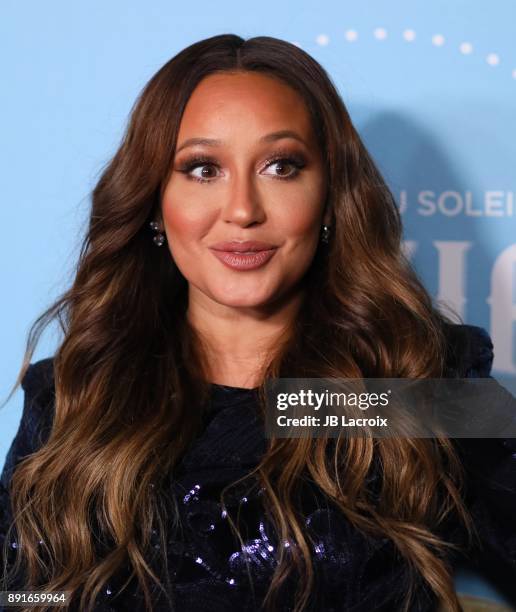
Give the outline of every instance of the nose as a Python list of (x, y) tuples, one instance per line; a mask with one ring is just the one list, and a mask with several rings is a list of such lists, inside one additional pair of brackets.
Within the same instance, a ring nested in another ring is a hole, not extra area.
[(242, 171), (229, 181), (229, 186), (222, 211), (222, 219), (226, 222), (232, 222), (244, 227), (257, 223), (262, 223), (266, 217), (262, 199), (262, 195), (260, 195), (251, 172)]

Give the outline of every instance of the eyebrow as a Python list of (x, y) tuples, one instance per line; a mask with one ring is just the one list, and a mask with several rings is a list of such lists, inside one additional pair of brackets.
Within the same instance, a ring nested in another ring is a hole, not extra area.
[[(258, 142), (261, 143), (273, 142), (280, 139), (287, 138), (292, 138), (298, 140), (306, 146), (306, 143), (301, 136), (294, 131), (290, 130), (282, 130), (270, 133), (260, 138)], [(176, 154), (183, 149), (187, 147), (196, 145), (217, 146), (223, 145), (223, 141), (218, 139), (205, 138), (201, 137), (196, 137), (185, 140), (176, 150)]]

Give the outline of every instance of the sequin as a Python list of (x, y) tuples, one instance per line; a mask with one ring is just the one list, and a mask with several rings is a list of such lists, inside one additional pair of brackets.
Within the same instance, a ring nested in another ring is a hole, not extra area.
[(201, 488), (199, 484), (196, 484), (189, 492), (188, 494), (184, 496), (183, 501), (185, 504), (193, 500), (194, 500), (198, 499), (196, 494), (200, 489)]
[(249, 562), (255, 565), (259, 574), (264, 575), (275, 567), (277, 560), (270, 553), (274, 551), (274, 546), (270, 543), (264, 527), (264, 521), (260, 519), (258, 528), (261, 537), (249, 540), (242, 545), (240, 550), (231, 554), (229, 558), (229, 564), (233, 571), (237, 573), (242, 572), (246, 563)]
[[(178, 601), (177, 612), (189, 612), (206, 604), (210, 612), (245, 611), (257, 609), (249, 603), (249, 572), (259, 595), (268, 589), (280, 555), (289, 557), (297, 546), (295, 540), (280, 538), (263, 506), (264, 485), (253, 489), (236, 487), (224, 498), (228, 502), (222, 507), (219, 494), (225, 485), (246, 475), (256, 466), (268, 445), (256, 413), (253, 393), (228, 388), (213, 395), (213, 415), (208, 426), (192, 444), (170, 484), (178, 509), (182, 530), (167, 532), (168, 571), (173, 580)], [(400, 609), (396, 605), (408, 589), (408, 571), (392, 543), (385, 538), (372, 538), (356, 530), (342, 513), (328, 507), (326, 498), (307, 483), (309, 495), (300, 497), (307, 506), (299, 509), (302, 525), (310, 535), (309, 543), (316, 577), (321, 590), (317, 594), (317, 611), (332, 612), (351, 609), (359, 611)], [(496, 550), (502, 567), (513, 567), (516, 560), (516, 532), (513, 521), (504, 517), (516, 514), (516, 489), (513, 466), (516, 455), (516, 440), (478, 440), (474, 455), (481, 458), (484, 486), (480, 487), (471, 507), (477, 529), (490, 550)], [(32, 366), (29, 398), (39, 410), (26, 411), (21, 431), (8, 460), (7, 470), (13, 469), (13, 461), (34, 451), (44, 425), (37, 419), (45, 413), (42, 400), (47, 377), (39, 367)], [(486, 338), (480, 333), (465, 334), (466, 326), (458, 326), (456, 335), (463, 336), (459, 345), (471, 347), (472, 355), (464, 354), (465, 370), (488, 373), (491, 356)], [(131, 586), (121, 598), (119, 610), (143, 610), (144, 606), (138, 591)], [(412, 609), (428, 612), (437, 608), (427, 592), (419, 591)], [(0, 488), (0, 534), (7, 532), (2, 509), (8, 507), (5, 475)], [(504, 515), (496, 513), (495, 500), (500, 498), (490, 489), (489, 474), (490, 468), (496, 476), (496, 494), (503, 492)], [(276, 609), (284, 611), (292, 610), (294, 583)], [(243, 541), (235, 536), (228, 520), (229, 516), (237, 522)], [(451, 533), (459, 542), (463, 534), (454, 523)], [(101, 591), (108, 596), (118, 591), (114, 583)], [(154, 528), (151, 534), (151, 547), (160, 534)], [(153, 612), (163, 612), (170, 608), (155, 606)], [(477, 465), (474, 460), (470, 468), (473, 475)], [(488, 461), (491, 456), (497, 461), (496, 466)], [(496, 516), (498, 520), (489, 522), (486, 518)], [(11, 542), (12, 549), (19, 543)]]

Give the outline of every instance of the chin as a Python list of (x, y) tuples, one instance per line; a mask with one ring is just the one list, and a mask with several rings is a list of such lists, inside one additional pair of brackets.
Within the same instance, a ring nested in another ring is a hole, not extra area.
[(238, 308), (239, 307), (244, 308), (257, 308), (265, 305), (272, 300), (272, 296), (260, 294), (253, 295), (248, 292), (219, 292), (213, 294), (214, 299), (219, 303), (226, 306)]

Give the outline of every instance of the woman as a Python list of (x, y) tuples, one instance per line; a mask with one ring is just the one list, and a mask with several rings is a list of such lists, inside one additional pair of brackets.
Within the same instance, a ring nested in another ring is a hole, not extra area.
[[(449, 610), (460, 610), (451, 575), (461, 550), (472, 556), (475, 526), (487, 550), (515, 576), (514, 526), (497, 513), (496, 500), (475, 490), (473, 477), (466, 497), (462, 488), (469, 455), (448, 439), (352, 439), (341, 445), (322, 439), (267, 439), (264, 434), (261, 390), (267, 380), (280, 377), (392, 377), (489, 376), (493, 346), (483, 329), (454, 325), (439, 313), (400, 250), (401, 222), (393, 197), (364, 147), (334, 86), (325, 71), (303, 50), (275, 38), (222, 35), (198, 42), (180, 52), (152, 77), (135, 105), (124, 140), (94, 189), (90, 224), (72, 287), (32, 326), (20, 379), (25, 391), (24, 413), (3, 472), (5, 506), (13, 509), (3, 520), (9, 587), (71, 592), (71, 609), (120, 610), (434, 610), (439, 603)], [(55, 357), (28, 365), (42, 328), (56, 316), (65, 334)], [(510, 441), (494, 440), (493, 449), (506, 467), (512, 464)], [(504, 499), (516, 510), (516, 493)], [(381, 481), (383, 486), (374, 497), (371, 487)]]

